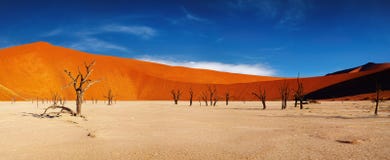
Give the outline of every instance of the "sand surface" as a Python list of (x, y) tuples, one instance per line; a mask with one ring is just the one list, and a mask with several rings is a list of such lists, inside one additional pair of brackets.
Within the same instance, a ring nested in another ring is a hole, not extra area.
[[(169, 101), (135, 101), (133, 102), (119, 102), (112, 106), (104, 105), (102, 101), (97, 104), (86, 103), (83, 108), (84, 119), (65, 115), (58, 118), (37, 118), (37, 114), (42, 113), (45, 105), (26, 102), (0, 102), (0, 159), (98, 159), (246, 159), (390, 159), (390, 102), (382, 103), (378, 116), (373, 116), (373, 104), (368, 101), (361, 102), (355, 101), (331, 101), (305, 105), (305, 109), (301, 110), (293, 107), (291, 101), (287, 110), (280, 110), (280, 102), (269, 102), (268, 110), (259, 110), (259, 102), (233, 102), (227, 107), (221, 103), (216, 107), (200, 107), (198, 101), (190, 108), (185, 101), (175, 106)], [(67, 106), (74, 106), (72, 102), (67, 102)]]

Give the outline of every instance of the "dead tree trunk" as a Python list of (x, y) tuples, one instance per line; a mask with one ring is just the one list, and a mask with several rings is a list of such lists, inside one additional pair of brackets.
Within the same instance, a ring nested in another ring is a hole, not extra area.
[(112, 91), (113, 90), (109, 89), (107, 95), (103, 97), (107, 98), (107, 105), (112, 105), (113, 100), (114, 96), (112, 93)]
[(171, 92), (172, 97), (173, 97), (174, 102), (177, 106), (178, 103), (178, 99), (179, 100), (181, 95), (181, 91), (178, 89), (177, 91), (173, 90)]
[(81, 114), (81, 109), (83, 101), (83, 94), (81, 90), (76, 90), (76, 112), (77, 114)]
[(92, 74), (93, 70), (92, 68), (95, 63), (95, 61), (93, 61), (89, 64), (84, 63), (85, 71), (86, 69), (85, 74), (82, 73), (80, 69), (78, 69), (78, 72), (75, 77), (70, 71), (66, 70), (65, 71), (65, 72), (71, 80), (72, 81), (68, 84), (71, 85), (72, 85), (76, 93), (76, 115), (79, 116), (81, 115), (81, 109), (83, 101), (83, 97), (86, 90), (88, 89), (94, 84), (100, 81), (98, 80), (93, 80), (89, 79), (91, 74)]
[[(63, 106), (59, 106), (58, 103), (62, 103), (60, 102), (62, 101), (60, 96), (56, 93), (54, 93), (52, 97), (52, 102), (53, 104), (45, 109), (45, 110), (41, 115), (41, 117), (47, 117), (51, 118), (56, 116), (60, 116), (61, 113), (65, 113), (63, 112), (65, 111), (69, 113), (73, 116), (77, 115), (76, 114), (73, 110), (67, 107)], [(47, 112), (50, 109), (62, 109), (58, 112), (56, 112), (54, 116), (49, 113), (48, 115)]]
[(193, 98), (193, 94), (194, 94), (192, 89), (191, 87), (189, 91), (190, 99), (189, 97), (190, 102), (190, 106), (192, 106)]
[(58, 93), (54, 93), (52, 97), (52, 102), (55, 107), (58, 103), (59, 101), (60, 103), (60, 95), (59, 97)]
[(228, 106), (230, 97), (230, 94), (228, 90), (225, 94), (225, 99), (226, 103), (225, 101), (226, 106)]
[[(297, 82), (297, 89), (295, 93), (295, 96), (297, 100), (295, 101), (299, 100), (300, 104), (299, 102), (300, 106), (300, 109), (303, 109), (303, 104), (302, 102), (304, 98), (304, 90), (302, 81), (300, 81), (299, 75), (298, 73)], [(296, 101), (295, 103), (297, 103)]]
[(213, 105), (215, 107), (218, 100), (219, 99), (215, 96), (214, 98)]
[(298, 97), (296, 93), (294, 95), (294, 107), (297, 107), (298, 101)]
[(209, 96), (209, 98), (211, 107), (214, 103), (213, 104), (213, 100), (215, 99), (216, 92), (216, 88), (215, 85), (213, 89), (211, 86), (208, 86), (208, 90), (210, 98)]
[(72, 115), (73, 116), (77, 116), (77, 112), (76, 114), (74, 111), (67, 107), (61, 106), (53, 105), (51, 106), (46, 108), (44, 112), (41, 115), (41, 117), (55, 117), (51, 115), (46, 113), (49, 109), (61, 109), (60, 111), (56, 113), (56, 116), (58, 116), (65, 111)]
[(253, 92), (251, 93), (261, 101), (263, 106), (263, 110), (267, 109), (266, 108), (266, 90), (261, 88), (260, 86), (258, 92), (259, 93)]
[(375, 110), (374, 114), (377, 115), (378, 113), (379, 102), (381, 101), (381, 97), (380, 95), (381, 91), (381, 87), (379, 83), (377, 81), (376, 83), (376, 96), (374, 100), (375, 102)]
[(208, 102), (207, 95), (205, 92), (202, 92), (202, 96), (201, 97), (203, 101), (204, 101), (206, 106), (208, 106)]
[(285, 81), (281, 84), (280, 89), (280, 91), (282, 103), (282, 108), (281, 108), (282, 110), (286, 109), (287, 105), (287, 102), (289, 94), (289, 89), (288, 85), (286, 81)]

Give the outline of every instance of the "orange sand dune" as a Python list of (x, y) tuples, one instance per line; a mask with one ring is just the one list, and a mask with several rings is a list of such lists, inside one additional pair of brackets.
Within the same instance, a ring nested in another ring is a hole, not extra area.
[[(226, 92), (230, 92), (232, 99), (241, 100), (252, 100), (255, 98), (250, 94), (260, 86), (266, 87), (269, 99), (277, 99), (279, 85), (285, 80), (289, 83), (292, 89), (296, 86), (296, 79), (238, 74), (199, 69), (194, 69), (182, 67), (175, 67), (131, 59), (91, 54), (61, 47), (51, 45), (45, 42), (39, 42), (30, 44), (8, 48), (0, 50), (0, 85), (0, 100), (10, 100), (10, 96), (20, 99), (50, 98), (54, 93), (58, 93), (67, 98), (74, 98), (74, 94), (71, 88), (63, 88), (69, 81), (68, 77), (64, 74), (64, 68), (76, 73), (78, 65), (82, 68), (82, 63), (96, 60), (95, 70), (91, 78), (103, 80), (89, 89), (85, 95), (86, 99), (102, 99), (109, 89), (112, 89), (117, 100), (167, 100), (171, 99), (170, 91), (173, 89), (181, 89), (183, 93), (182, 99), (188, 99), (188, 91), (191, 87), (195, 93), (195, 98), (198, 99), (200, 94), (206, 90), (208, 85), (217, 87), (218, 98), (222, 100)], [(381, 66), (353, 73), (344, 73), (326, 76), (307, 78), (302, 78), (305, 88), (305, 92), (308, 93), (345, 81), (383, 71), (389, 68), (389, 65), (381, 65)]]

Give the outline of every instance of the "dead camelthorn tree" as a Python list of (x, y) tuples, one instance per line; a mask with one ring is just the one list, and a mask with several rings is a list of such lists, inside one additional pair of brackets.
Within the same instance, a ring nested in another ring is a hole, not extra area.
[(225, 99), (226, 103), (225, 101), (226, 106), (228, 106), (230, 98), (230, 93), (228, 90), (225, 94)]
[(107, 105), (112, 105), (113, 100), (114, 96), (111, 89), (109, 89), (107, 95), (103, 97), (107, 98)]
[(89, 79), (93, 71), (92, 67), (95, 65), (95, 61), (91, 61), (93, 62), (89, 63), (90, 64), (84, 63), (85, 71), (84, 75), (79, 68), (76, 76), (71, 73), (70, 71), (66, 70), (65, 71), (65, 72), (72, 81), (71, 81), (70, 85), (74, 84), (73, 85), (73, 87), (76, 93), (76, 115), (80, 115), (81, 113), (81, 109), (85, 91), (91, 87), (94, 84), (100, 81), (98, 80), (93, 80)]
[(294, 107), (297, 107), (298, 97), (295, 91), (294, 96)]
[(296, 101), (299, 100), (300, 108), (301, 109), (303, 109), (303, 104), (304, 94), (304, 90), (302, 81), (300, 81), (299, 77), (299, 73), (297, 79), (297, 88), (294, 94), (295, 102), (295, 107), (296, 105)]
[(59, 102), (61, 105), (65, 105), (65, 101), (64, 97), (60, 96)]
[(189, 97), (190, 102), (190, 106), (192, 106), (193, 98), (194, 93), (191, 87), (189, 91), (190, 99)]
[(218, 97), (214, 96), (213, 103), (213, 104), (211, 105), (216, 106), (216, 104), (218, 101)]
[[(46, 116), (47, 117), (53, 117), (58, 116), (62, 113), (64, 113), (64, 111), (69, 113), (74, 116), (77, 115), (74, 111), (67, 107), (63, 106), (64, 102), (62, 99), (62, 98), (58, 93), (54, 93), (52, 96), (52, 102), (53, 104), (45, 109), (45, 110), (41, 115), (42, 117)], [(60, 111), (55, 113), (55, 116), (45, 113), (50, 109), (61, 109)], [(58, 105), (59, 102), (62, 106)]]
[(181, 95), (181, 91), (178, 89), (177, 91), (173, 90), (171, 90), (171, 94), (175, 104), (178, 104), (178, 100), (179, 100)]
[(206, 106), (208, 106), (208, 102), (207, 95), (205, 92), (202, 92), (202, 94), (201, 98), (205, 103)]
[(214, 99), (216, 99), (216, 92), (217, 90), (215, 86), (213, 88), (210, 86), (208, 86), (208, 90), (210, 103), (211, 107), (214, 103), (213, 102)]
[(381, 95), (381, 87), (379, 83), (377, 81), (376, 84), (376, 90), (375, 88), (376, 92), (376, 95), (374, 100), (375, 102), (375, 110), (374, 114), (377, 115), (378, 113), (379, 102), (382, 100)]
[(63, 106), (53, 105), (47, 108), (43, 114), (41, 115), (45, 115), (46, 111), (49, 109), (58, 109), (56, 108), (62, 109), (60, 113), (65, 110), (66, 111), (75, 116), (81, 116), (81, 109), (83, 101), (84, 94), (86, 90), (90, 88), (95, 83), (99, 82), (99, 80), (91, 80), (90, 77), (93, 71), (92, 67), (94, 66), (95, 62), (96, 61), (92, 61), (90, 64), (84, 63), (85, 70), (85, 74), (81, 72), (80, 68), (78, 68), (78, 73), (74, 75), (73, 73), (67, 70), (64, 70), (66, 74), (71, 80), (71, 81), (68, 85), (68, 86), (72, 86), (76, 93), (76, 112), (73, 111), (69, 108)]
[(289, 87), (287, 82), (285, 80), (281, 85), (279, 89), (281, 97), (282, 105), (282, 109), (281, 107), (282, 111), (284, 108), (285, 110), (287, 106), (287, 102), (289, 94)]
[(52, 97), (52, 101), (54, 106), (55, 106), (59, 103), (60, 103), (61, 100), (62, 102), (60, 95), (59, 97), (58, 93), (54, 93)]
[(259, 99), (262, 103), (263, 107), (263, 110), (267, 109), (266, 108), (266, 90), (261, 88), (260, 85), (258, 91), (259, 92), (252, 92), (252, 96), (253, 95)]

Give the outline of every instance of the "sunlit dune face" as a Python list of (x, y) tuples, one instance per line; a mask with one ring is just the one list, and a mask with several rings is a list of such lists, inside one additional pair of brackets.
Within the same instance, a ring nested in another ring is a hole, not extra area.
[[(54, 93), (58, 93), (67, 99), (74, 98), (74, 92), (71, 87), (66, 87), (70, 81), (64, 72), (64, 68), (72, 72), (78, 72), (78, 66), (83, 73), (83, 62), (97, 61), (91, 78), (103, 80), (86, 91), (85, 99), (103, 99), (111, 88), (117, 100), (171, 100), (170, 90), (175, 89), (179, 89), (183, 92), (182, 99), (188, 99), (189, 95), (189, 89), (192, 88), (194, 92), (194, 98), (198, 100), (201, 93), (206, 91), (209, 85), (217, 88), (217, 95), (223, 100), (226, 93), (230, 93), (231, 100), (254, 100), (255, 98), (251, 93), (257, 90), (261, 86), (267, 90), (267, 98), (272, 99), (279, 99), (279, 87), (282, 82), (286, 81), (289, 85), (292, 92), (296, 87), (296, 78), (284, 78), (236, 74), (209, 70), (185, 68), (186, 67), (175, 67), (137, 60), (90, 54), (61, 47), (54, 46), (44, 42), (39, 42), (0, 50), (0, 94), (0, 100), (8, 100), (12, 97), (19, 99), (33, 99), (37, 98), (46, 99), (50, 99)], [(364, 76), (390, 68), (389, 63), (384, 65), (372, 66), (364, 71), (359, 68), (346, 73), (329, 76), (306, 78), (301, 78), (306, 93), (310, 93), (325, 87), (358, 77)]]

